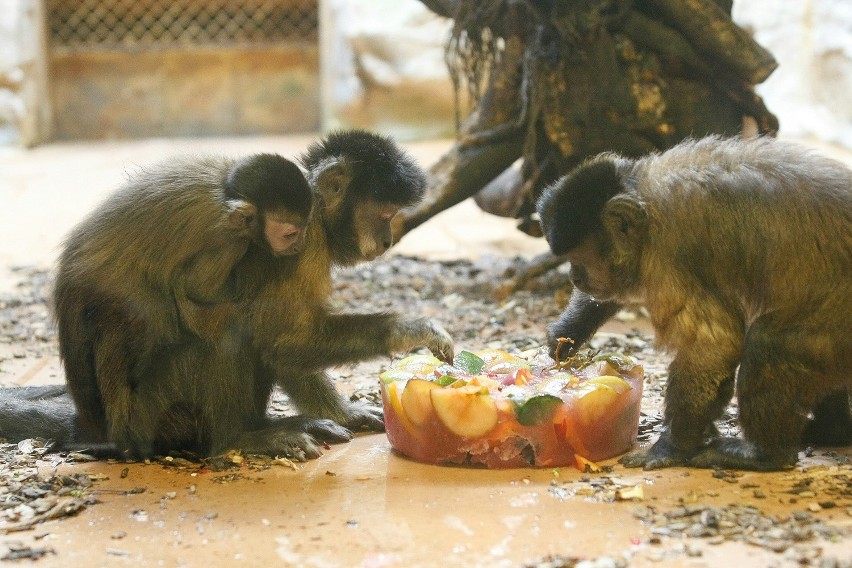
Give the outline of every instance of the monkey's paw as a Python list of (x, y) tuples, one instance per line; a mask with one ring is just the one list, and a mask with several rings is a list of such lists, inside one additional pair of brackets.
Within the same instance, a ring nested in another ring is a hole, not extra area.
[(693, 467), (704, 468), (735, 469), (761, 471), (775, 471), (787, 469), (795, 465), (797, 458), (796, 450), (782, 450), (771, 455), (758, 449), (754, 444), (744, 439), (732, 438), (717, 438), (712, 441), (703, 449), (689, 460), (689, 465)]
[[(802, 437), (802, 443), (806, 445), (811, 445), (819, 447), (824, 447), (845, 446), (852, 445), (852, 417), (838, 414), (828, 416), (822, 415), (808, 421)], [(844, 409), (848, 413), (849, 409)]]
[(333, 420), (296, 415), (282, 418), (274, 421), (271, 426), (255, 431), (246, 433), (242, 436), (238, 447), (247, 453), (255, 453), (267, 455), (279, 455), (300, 461), (317, 458), (322, 455), (322, 450), (326, 443), (337, 443), (350, 441), (353, 436), (352, 431)]
[(627, 467), (641, 467), (648, 470), (682, 466), (688, 465), (690, 459), (695, 452), (685, 452), (676, 448), (664, 433), (651, 447), (646, 450), (640, 450), (629, 453), (620, 458), (618, 462)]
[(437, 357), (446, 362), (451, 362), (454, 355), (454, 343), (452, 338), (442, 326), (433, 320), (425, 318), (421, 318), (401, 323), (391, 338), (391, 351), (408, 351), (416, 347), (425, 346)]
[(380, 432), (385, 430), (382, 408), (360, 402), (349, 405), (346, 409), (347, 416), (344, 424), (350, 429), (354, 431), (363, 430)]
[(282, 427), (272, 427), (257, 431), (245, 433), (239, 441), (238, 446), (244, 453), (250, 453), (274, 456), (283, 456), (298, 461), (304, 461), (321, 457), (323, 444), (307, 432), (294, 430), (289, 426)]

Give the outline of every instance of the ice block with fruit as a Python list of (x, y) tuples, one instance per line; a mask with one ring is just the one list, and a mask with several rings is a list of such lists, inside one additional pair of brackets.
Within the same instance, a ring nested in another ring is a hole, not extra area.
[(387, 434), (392, 447), (405, 456), (427, 463), (483, 465), (490, 468), (538, 466), (545, 467), (571, 466), (610, 458), (629, 450), (636, 439), (644, 374), (642, 367), (629, 357), (612, 354), (571, 360), (558, 365), (542, 350), (515, 356), (505, 351), (491, 349), (474, 353), (462, 350), (450, 365), (430, 355), (413, 355), (397, 361), (380, 375)]

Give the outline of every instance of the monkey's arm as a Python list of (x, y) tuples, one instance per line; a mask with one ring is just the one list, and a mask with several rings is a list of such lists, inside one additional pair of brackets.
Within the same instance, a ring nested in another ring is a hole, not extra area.
[[(274, 381), (283, 387), (300, 411), (312, 420), (309, 424), (316, 429), (309, 434), (339, 442), (327, 425), (315, 421), (327, 419), (351, 429), (384, 430), (381, 408), (350, 403), (341, 396), (324, 370), (332, 366), (358, 362), (426, 345), (436, 356), (448, 361), (453, 358), (453, 342), (448, 333), (436, 323), (427, 319), (404, 320), (391, 313), (357, 314), (334, 314), (322, 313), (315, 325), (300, 334), (291, 329), (280, 333), (271, 344), (261, 350), (261, 356), (266, 368), (272, 371)], [(258, 338), (264, 343), (272, 338)]]
[(666, 428), (655, 443), (646, 452), (642, 450), (626, 455), (619, 461), (627, 467), (642, 467), (652, 469), (687, 465), (704, 447), (707, 441), (717, 434), (713, 421), (720, 417), (733, 395), (735, 360), (728, 362), (716, 358), (711, 345), (706, 350), (690, 349), (681, 351), (671, 363), (666, 387), (664, 421)]
[(622, 458), (621, 463), (629, 467), (641, 466), (648, 469), (697, 464), (691, 460), (705, 449), (708, 440), (718, 435), (714, 421), (721, 417), (734, 392), (734, 377), (739, 361), (742, 336), (742, 326), (737, 315), (726, 310), (723, 304), (711, 296), (695, 296), (685, 303), (677, 303), (663, 326), (657, 329), (657, 341), (667, 346), (676, 354), (668, 369), (665, 398), (664, 423), (667, 429), (647, 452), (639, 451)]
[(295, 372), (279, 373), (279, 384), (284, 388), (291, 400), (305, 417), (306, 424), (314, 429), (307, 432), (324, 441), (344, 441), (353, 437), (348, 429), (357, 430), (366, 429), (376, 431), (384, 431), (384, 426), (382, 408), (370, 405), (349, 402), (336, 389), (332, 378), (325, 371), (306, 375)]
[(233, 269), (247, 251), (248, 241), (234, 237), (229, 245), (211, 246), (197, 254), (194, 258), (179, 270), (172, 285), (175, 300), (182, 326), (198, 336), (207, 339), (218, 336), (227, 319), (232, 316), (234, 295), (232, 278)]
[(567, 307), (558, 320), (548, 327), (548, 343), (553, 357), (559, 338), (568, 338), (569, 350), (560, 354), (571, 354), (585, 344), (600, 327), (604, 323), (618, 312), (622, 305), (617, 302), (599, 302), (579, 290), (575, 289)]
[[(290, 367), (295, 366), (308, 372), (318, 371), (331, 366), (357, 362), (398, 352), (404, 352), (420, 346), (425, 346), (442, 360), (451, 361), (453, 356), (453, 341), (447, 332), (434, 321), (423, 318), (406, 320), (389, 313), (368, 314), (322, 314), (311, 333), (301, 336), (290, 331), (280, 334), (267, 358), (277, 359), (279, 363)], [(273, 367), (280, 366), (276, 361), (269, 360)]]

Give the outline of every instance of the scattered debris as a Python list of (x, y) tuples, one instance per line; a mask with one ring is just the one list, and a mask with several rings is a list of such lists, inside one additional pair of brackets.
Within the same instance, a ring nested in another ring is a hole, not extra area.
[[(0, 532), (5, 533), (27, 530), (44, 521), (73, 515), (98, 500), (91, 492), (92, 480), (88, 475), (80, 473), (69, 475), (58, 475), (46, 476), (39, 473), (38, 462), (50, 450), (50, 444), (42, 439), (23, 440), (17, 444), (0, 444)], [(53, 455), (51, 459), (60, 459)]]
[(14, 543), (6, 542), (5, 544), (9, 549), (7, 553), (0, 557), (0, 560), (7, 561), (30, 560), (35, 561), (49, 554), (56, 554), (54, 549), (47, 547), (31, 547), (22, 543)]
[(709, 544), (720, 544), (726, 541), (740, 541), (776, 552), (784, 552), (795, 544), (817, 539), (832, 540), (841, 538), (848, 532), (838, 527), (829, 525), (805, 511), (796, 511), (788, 515), (767, 515), (760, 509), (750, 505), (733, 504), (721, 507), (692, 505), (664, 511), (655, 506), (646, 505), (636, 508), (633, 512), (634, 517), (651, 526), (651, 533), (658, 536), (679, 539), (683, 537), (706, 539)]
[(17, 267), (14, 271), (22, 280), (13, 293), (0, 295), (0, 347), (9, 347), (0, 349), (0, 360), (13, 358), (38, 357), (57, 353), (55, 329), (50, 320), (47, 301), (51, 283), (49, 271), (32, 267)]
[(628, 564), (627, 560), (622, 558), (616, 558), (605, 556), (593, 559), (558, 555), (549, 555), (541, 559), (530, 563), (523, 564), (523, 568), (626, 568)]
[(638, 484), (633, 486), (620, 488), (615, 491), (615, 499), (619, 501), (640, 501), (644, 500), (644, 492), (642, 484)]
[[(796, 510), (781, 516), (768, 515), (752, 503), (718, 506), (709, 502), (718, 492), (711, 487), (689, 492), (668, 506), (649, 498), (651, 488), (640, 472), (604, 465), (599, 472), (554, 474), (547, 492), (558, 500), (583, 499), (636, 509), (633, 516), (650, 527), (651, 535), (635, 545), (647, 544), (660, 555), (700, 556), (700, 547), (735, 540), (782, 553), (784, 560), (803, 565), (819, 565), (829, 560), (820, 556), (814, 544), (824, 540), (848, 539), (852, 518), (852, 465), (847, 457), (811, 451), (809, 459), (821, 459), (824, 465), (800, 468), (779, 474), (783, 490), (772, 490), (737, 471), (719, 470), (703, 474), (742, 490), (744, 498), (766, 504), (778, 501)], [(492, 298), (495, 285), (515, 264), (511, 259), (484, 257), (476, 261), (434, 262), (393, 255), (382, 261), (336, 272), (335, 308), (354, 311), (386, 310), (437, 318), (461, 345), (471, 348), (498, 348), (519, 352), (541, 345), (546, 325), (559, 315), (567, 277), (563, 271), (552, 271), (502, 303)], [(46, 442), (37, 440), (0, 445), (0, 531), (25, 530), (44, 520), (70, 515), (97, 501), (94, 496), (107, 491), (93, 488), (91, 475), (39, 477), (37, 463), (89, 462), (93, 457), (79, 453), (64, 456), (51, 452)], [(45, 302), (50, 282), (48, 272), (26, 267), (18, 272), (24, 281), (12, 297), (0, 297), (0, 366), (17, 356), (55, 356), (56, 343)], [(653, 349), (650, 337), (638, 332), (597, 334), (592, 349), (628, 353), (640, 359), (647, 373), (638, 438), (643, 445), (653, 441), (662, 429), (661, 412), (668, 358)], [(185, 452), (145, 462), (196, 476), (213, 473), (208, 479), (218, 483), (244, 482), (253, 478), (247, 473), (275, 467), (298, 469), (297, 456), (269, 457), (233, 452), (205, 459)], [(340, 386), (356, 402), (378, 405), (382, 404), (376, 376), (386, 361), (334, 369)], [(620, 568), (627, 565), (625, 558), (605, 556), (591, 559), (555, 555), (525, 565), (537, 568)], [(37, 558), (54, 552), (48, 548), (10, 547), (10, 552), (2, 559)], [(717, 425), (724, 435), (737, 435), (735, 402)], [(269, 406), (273, 414), (292, 412), (285, 396), (276, 392)], [(125, 466), (118, 477), (124, 479), (138, 471)], [(215, 514), (196, 523), (199, 533)], [(188, 485), (188, 495), (197, 495), (197, 484)], [(136, 511), (134, 518), (147, 519), (146, 511)], [(110, 549), (109, 555), (126, 556), (120, 549)], [(145, 491), (142, 487), (122, 492), (130, 495)], [(621, 313), (620, 320), (631, 321), (630, 313)], [(112, 536), (117, 540), (127, 537), (123, 531)], [(359, 522), (353, 520), (347, 526), (356, 528)]]
[(641, 482), (638, 484), (634, 481), (628, 481), (612, 475), (603, 475), (598, 477), (582, 477), (578, 480), (571, 480), (563, 482), (552, 480), (548, 491), (551, 495), (560, 499), (567, 499), (573, 497), (579, 497), (590, 501), (611, 503), (616, 501), (635, 500), (641, 500), (645, 497)]

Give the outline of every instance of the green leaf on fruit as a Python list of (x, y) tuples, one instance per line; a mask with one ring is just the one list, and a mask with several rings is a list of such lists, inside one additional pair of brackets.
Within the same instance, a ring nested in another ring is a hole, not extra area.
[(450, 375), (443, 375), (434, 380), (434, 382), (443, 387), (451, 384), (458, 380), (457, 378)]
[(562, 403), (562, 399), (556, 396), (547, 394), (533, 396), (524, 400), (513, 399), (515, 406), (515, 413), (519, 423), (526, 426), (532, 426), (543, 422), (552, 418), (556, 410)]
[(484, 360), (475, 354), (468, 351), (462, 351), (454, 356), (453, 366), (471, 375), (479, 374), (485, 364)]

